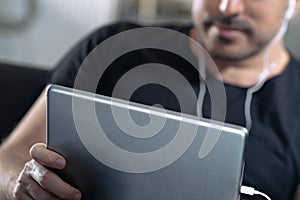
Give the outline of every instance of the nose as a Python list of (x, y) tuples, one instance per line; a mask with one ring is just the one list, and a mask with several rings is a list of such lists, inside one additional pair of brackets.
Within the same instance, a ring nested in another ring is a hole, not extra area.
[(244, 9), (244, 5), (243, 1), (245, 0), (220, 0), (219, 5), (219, 10), (222, 14), (227, 15), (236, 15), (242, 13)]

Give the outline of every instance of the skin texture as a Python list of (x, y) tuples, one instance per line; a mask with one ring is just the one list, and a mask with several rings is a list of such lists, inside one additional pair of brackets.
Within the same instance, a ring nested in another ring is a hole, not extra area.
[[(259, 53), (264, 50), (268, 44), (277, 33), (280, 27), (287, 5), (287, 1), (283, 0), (242, 0), (228, 1), (226, 9), (221, 10), (219, 9), (220, 1), (218, 0), (205, 1), (195, 0), (193, 8), (193, 18), (199, 34), (199, 39), (213, 58), (218, 58), (224, 60), (243, 60)], [(238, 31), (233, 32), (225, 31), (230, 29)], [(271, 11), (272, 9), (272, 15), (265, 15)], [(266, 26), (266, 24), (270, 24), (270, 26)]]
[[(278, 66), (268, 75), (271, 77), (280, 74), (290, 59), (281, 39), (270, 46), (268, 43), (276, 34), (280, 26), (279, 21), (281, 21), (285, 11), (287, 1), (283, 0), (228, 0), (227, 5), (220, 6), (221, 0), (194, 0), (192, 11), (196, 29), (191, 30), (191, 35), (202, 43), (213, 57), (220, 71), (224, 81), (233, 84), (241, 86), (251, 86), (257, 82), (257, 76), (260, 74), (263, 67), (263, 58), (267, 49), (270, 48), (270, 62), (274, 63)], [(0, 199), (5, 200), (11, 199), (20, 200), (42, 199), (45, 200), (66, 199), (70, 200), (80, 199), (81, 196), (80, 191), (61, 180), (58, 176), (47, 169), (46, 167), (50, 167), (60, 169), (64, 168), (67, 164), (64, 158), (54, 152), (47, 150), (45, 145), (46, 139), (46, 121), (45, 116), (46, 100), (45, 93), (43, 93), (28, 113), (0, 148)], [(223, 22), (215, 21), (209, 22), (210, 18), (216, 18), (223, 19)], [(297, 5), (294, 13), (299, 9), (299, 0), (297, 0)], [(231, 23), (224, 25), (224, 16), (226, 16), (225, 22)], [(296, 199), (300, 199), (299, 194)]]
[[(253, 86), (257, 81), (258, 74), (262, 73), (264, 56), (266, 52), (270, 53), (269, 61), (276, 66), (275, 70), (271, 71), (269, 78), (279, 74), (283, 71), (289, 61), (289, 56), (286, 50), (282, 39), (270, 44), (271, 41), (279, 31), (287, 8), (287, 0), (229, 0), (225, 9), (220, 9), (221, 0), (194, 0), (192, 10), (193, 18), (196, 29), (193, 34), (195, 38), (202, 44), (213, 58), (221, 73), (224, 82), (245, 87)], [(295, 14), (299, 7), (299, 0), (294, 11)]]

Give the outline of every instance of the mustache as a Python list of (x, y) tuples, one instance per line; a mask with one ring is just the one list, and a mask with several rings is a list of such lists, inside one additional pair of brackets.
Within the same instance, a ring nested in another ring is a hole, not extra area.
[(241, 19), (238, 19), (236, 15), (232, 15), (230, 16), (218, 16), (208, 17), (205, 19), (204, 20), (204, 25), (206, 26), (210, 26), (214, 24), (216, 25), (220, 25), (229, 26), (245, 32), (251, 34), (253, 33), (253, 29), (251, 25), (246, 21)]

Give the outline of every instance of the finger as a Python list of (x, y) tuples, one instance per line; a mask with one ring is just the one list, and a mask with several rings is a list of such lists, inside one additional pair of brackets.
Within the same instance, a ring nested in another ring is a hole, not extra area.
[(81, 194), (78, 190), (66, 183), (59, 177), (55, 174), (37, 162), (33, 160), (33, 166), (31, 174), (31, 177), (42, 187), (46, 190), (50, 192), (54, 195), (61, 199), (71, 199), (78, 200), (81, 198)]
[(27, 194), (26, 193), (22, 199), (23, 200), (35, 200), (29, 195)]
[(38, 143), (38, 144), (33, 145), (30, 150), (30, 154), (32, 158), (41, 164), (48, 167), (59, 169), (63, 169), (66, 165), (66, 160), (60, 155), (55, 152), (52, 151), (47, 149), (45, 144)]
[(22, 197), (23, 198), (17, 198), (19, 199), (15, 198), (15, 200), (20, 200), (18, 199), (23, 200), (34, 200), (34, 198), (33, 198), (29, 195), (26, 193), (24, 193)]
[(33, 200), (33, 198), (25, 191), (23, 191), (25, 190), (21, 188), (20, 184), (18, 184), (15, 188), (13, 194), (13, 199), (16, 200)]
[(28, 193), (26, 190), (27, 186), (28, 179), (30, 179), (27, 175), (26, 177), (25, 169), (26, 171), (26, 167), (25, 167), (22, 172), (18, 178), (16, 185), (14, 188), (13, 193), (13, 199), (16, 200), (31, 200), (33, 199)]
[(59, 200), (58, 198), (51, 193), (40, 186), (35, 180), (31, 178), (28, 182), (27, 184), (26, 191), (27, 194), (34, 199), (39, 200), (49, 200), (47, 199), (55, 200)]

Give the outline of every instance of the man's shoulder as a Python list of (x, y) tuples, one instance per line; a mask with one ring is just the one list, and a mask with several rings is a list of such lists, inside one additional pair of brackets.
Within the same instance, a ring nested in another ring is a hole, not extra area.
[(79, 68), (88, 55), (99, 45), (106, 40), (116, 35), (125, 31), (138, 28), (149, 27), (159, 27), (171, 29), (186, 34), (189, 32), (191, 25), (189, 24), (170, 24), (172, 23), (164, 24), (150, 24), (144, 25), (128, 21), (120, 21), (108, 25), (102, 26), (98, 28), (81, 40), (71, 49), (57, 66), (52, 75), (50, 81), (54, 83), (58, 83), (61, 84), (66, 82), (66, 80), (71, 80), (68, 85), (72, 85), (75, 77)]
[(119, 33), (125, 31), (132, 29), (139, 28), (143, 27), (143, 25), (136, 23), (135, 23), (128, 21), (117, 21), (119, 22), (112, 23), (102, 26), (98, 28), (92, 33), (88, 36), (91, 37), (109, 37)]
[(122, 32), (138, 28), (154, 27), (158, 27), (170, 29), (180, 32), (184, 34), (189, 34), (189, 31), (192, 26), (192, 25), (188, 23), (186, 24), (177, 24), (173, 23), (161, 24), (141, 24), (133, 22), (127, 21), (117, 21), (119, 22), (112, 23), (98, 28), (88, 35), (76, 45), (75, 52), (77, 48), (77, 50), (82, 52), (83, 54), (82, 50), (84, 49), (86, 54), (88, 53), (98, 45), (107, 39)]
[(139, 28), (154, 27), (158, 27), (170, 29), (180, 32), (185, 33), (192, 27), (192, 24), (188, 23), (184, 24), (168, 23), (160, 23), (148, 24), (144, 24), (128, 21), (119, 21), (114, 23), (99, 27), (96, 31), (89, 35), (90, 38), (97, 37), (95, 38), (100, 38), (102, 39), (106, 37), (107, 38), (119, 33), (129, 30)]

